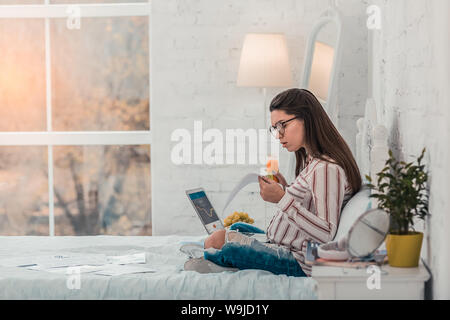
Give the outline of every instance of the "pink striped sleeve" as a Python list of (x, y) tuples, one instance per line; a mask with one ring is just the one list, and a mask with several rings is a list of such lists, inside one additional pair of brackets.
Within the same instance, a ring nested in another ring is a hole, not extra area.
[(286, 192), (285, 196), (280, 200), (279, 205), (280, 209), (287, 214), (290, 219), (309, 236), (317, 241), (323, 242), (327, 242), (332, 240), (335, 234), (339, 220), (340, 210), (344, 198), (345, 188), (345, 172), (337, 165), (326, 162), (316, 167), (306, 179), (308, 184), (316, 212), (312, 212), (303, 206), (290, 193)]

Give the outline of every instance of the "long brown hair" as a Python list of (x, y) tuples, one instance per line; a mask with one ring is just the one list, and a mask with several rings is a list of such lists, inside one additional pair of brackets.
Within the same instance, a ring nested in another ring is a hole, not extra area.
[[(270, 105), (270, 112), (277, 110), (283, 111), (287, 114), (300, 117), (304, 121), (305, 133), (305, 143), (309, 148), (312, 157), (331, 162), (323, 156), (328, 156), (345, 171), (347, 179), (352, 188), (353, 195), (361, 189), (362, 180), (359, 169), (351, 151), (347, 144), (340, 134), (315, 96), (309, 90), (293, 88), (285, 91), (277, 95), (272, 101)], [(306, 151), (303, 147), (295, 152), (296, 158), (296, 168), (295, 173), (297, 177), (306, 165), (307, 156)]]

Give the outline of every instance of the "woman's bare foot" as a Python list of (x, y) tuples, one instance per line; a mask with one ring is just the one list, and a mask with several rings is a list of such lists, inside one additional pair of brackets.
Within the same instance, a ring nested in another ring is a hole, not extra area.
[(210, 248), (221, 249), (225, 242), (225, 235), (226, 231), (227, 230), (223, 229), (222, 230), (218, 230), (214, 232), (207, 238), (206, 239), (204, 243), (204, 247), (205, 249)]

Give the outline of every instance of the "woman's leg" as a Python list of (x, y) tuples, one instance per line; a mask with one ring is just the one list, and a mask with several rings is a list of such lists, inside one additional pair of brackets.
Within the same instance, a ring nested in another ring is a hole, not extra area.
[[(225, 239), (226, 229), (221, 229), (223, 230), (218, 230), (214, 232), (209, 236), (205, 239), (204, 246), (205, 249), (210, 248), (220, 249), (225, 243)], [(264, 234), (264, 231), (256, 227), (246, 223), (238, 222), (230, 226), (229, 230), (235, 231), (243, 233), (259, 233)]]
[(212, 252), (206, 251), (203, 253), (205, 258), (221, 266), (242, 269), (259, 269), (269, 271), (275, 274), (284, 274), (290, 276), (305, 277), (306, 275), (299, 264), (293, 256), (291, 252), (281, 247), (269, 247), (254, 239), (250, 239), (248, 244), (243, 244), (239, 242), (228, 242), (223, 246), (221, 250)]
[(218, 230), (214, 232), (204, 240), (204, 248), (206, 249), (210, 248), (221, 249), (225, 242), (225, 238), (226, 230), (225, 229), (221, 230)]

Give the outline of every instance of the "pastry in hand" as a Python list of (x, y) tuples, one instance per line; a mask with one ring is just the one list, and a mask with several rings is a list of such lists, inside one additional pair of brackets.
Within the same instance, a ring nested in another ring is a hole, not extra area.
[(266, 170), (267, 174), (266, 177), (275, 181), (278, 183), (279, 183), (279, 179), (274, 175), (278, 172), (278, 160), (274, 159), (270, 159), (267, 163), (266, 166)]

